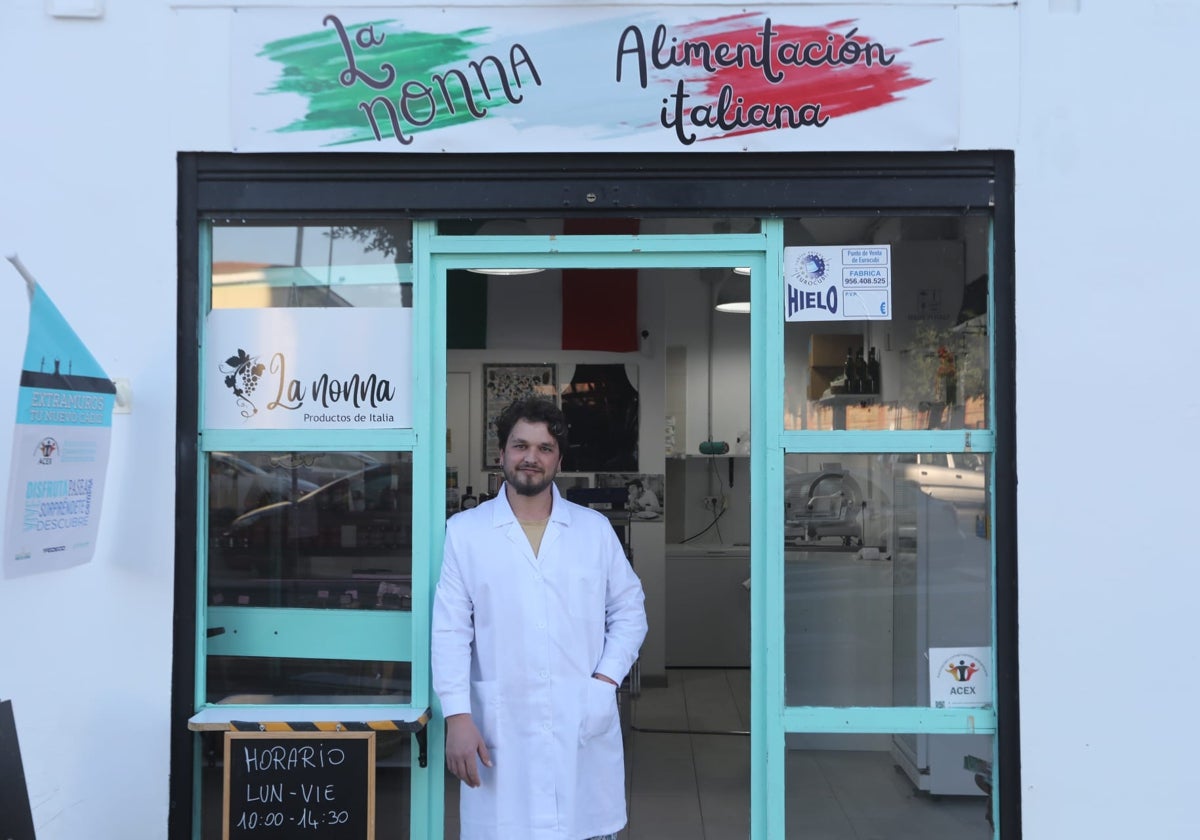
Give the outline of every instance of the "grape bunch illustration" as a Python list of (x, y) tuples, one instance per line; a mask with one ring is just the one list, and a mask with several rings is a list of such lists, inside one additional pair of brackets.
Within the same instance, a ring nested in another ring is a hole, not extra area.
[(257, 413), (257, 408), (249, 397), (254, 392), (265, 369), (265, 365), (258, 361), (258, 356), (251, 356), (243, 349), (239, 349), (237, 355), (232, 356), (219, 366), (220, 371), (225, 374), (225, 385), (231, 389), (239, 404), (249, 406), (249, 413), (243, 410), (244, 416), (251, 416)]

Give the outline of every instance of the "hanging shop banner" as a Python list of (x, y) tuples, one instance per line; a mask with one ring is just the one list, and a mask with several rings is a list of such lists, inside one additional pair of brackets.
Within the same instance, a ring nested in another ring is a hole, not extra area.
[(935, 708), (982, 708), (992, 706), (992, 683), (988, 664), (991, 659), (991, 649), (987, 647), (964, 647), (960, 648), (930, 648), (928, 658), (930, 669), (930, 705)]
[(94, 554), (109, 453), (116, 387), (41, 287), (27, 277), (31, 296), (29, 331), (20, 380), (4, 536), (4, 577), (12, 577), (67, 568), (89, 562)]
[(240, 9), (233, 17), (233, 143), (238, 151), (554, 152), (589, 151), (841, 151), (953, 149), (958, 143), (957, 17), (953, 7), (771, 6), (760, 8), (704, 6), (638, 9), (627, 6), (331, 9)]
[(308, 307), (212, 310), (207, 319), (204, 377), (206, 429), (383, 429), (412, 428), (411, 308)]
[(784, 247), (785, 321), (891, 320), (891, 246), (879, 245)]

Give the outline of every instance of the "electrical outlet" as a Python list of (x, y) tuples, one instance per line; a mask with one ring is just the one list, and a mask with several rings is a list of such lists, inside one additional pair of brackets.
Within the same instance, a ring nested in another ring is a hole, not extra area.
[(717, 497), (713, 496), (707, 496), (703, 498), (703, 505), (706, 510), (715, 510), (717, 505)]

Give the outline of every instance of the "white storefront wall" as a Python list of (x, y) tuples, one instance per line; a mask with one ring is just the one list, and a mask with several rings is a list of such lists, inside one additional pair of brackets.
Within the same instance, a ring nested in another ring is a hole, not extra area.
[[(1031, 0), (1018, 6), (981, 3), (957, 5), (961, 149), (1002, 148), (1015, 151), (1022, 797), (1025, 838), (1193, 836), (1195, 819), (1188, 811), (1199, 739), (1167, 709), (1185, 704), (1200, 687), (1187, 647), (1200, 571), (1188, 551), (1197, 458), (1187, 439), (1200, 414), (1189, 372), (1192, 306), (1200, 306), (1190, 254), (1192, 215), (1182, 198), (1195, 188), (1192, 39), (1200, 30), (1200, 6), (1181, 3), (1134, 5), (1092, 0)], [(0, 581), (0, 699), (12, 699), (39, 840), (164, 838), (167, 824), (174, 534), (176, 151), (231, 151), (231, 10), (221, 4), (63, 0), (9, 0), (0, 11), (0, 113), (0, 257), (17, 252), (110, 374), (133, 384), (132, 412), (114, 417), (106, 499), (95, 558), (73, 569)], [(5, 262), (0, 269), (0, 418), (13, 418), (29, 308), (21, 279)], [(55, 16), (79, 8), (101, 10), (97, 19)], [(0, 475), (9, 475), (9, 445), (0, 445)]]

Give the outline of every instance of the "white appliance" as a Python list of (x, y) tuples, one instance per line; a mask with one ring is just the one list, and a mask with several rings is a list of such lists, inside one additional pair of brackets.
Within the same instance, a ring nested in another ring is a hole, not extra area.
[[(896, 518), (893, 537), (893, 703), (898, 706), (930, 706), (930, 648), (986, 646), (990, 644), (991, 609), (990, 541), (975, 534), (974, 519), (982, 509), (982, 495), (978, 504), (953, 504), (922, 491), (918, 483), (897, 479), (894, 488)], [(992, 761), (990, 735), (938, 735), (897, 733), (892, 737), (891, 756), (919, 790), (935, 795), (984, 795), (974, 781), (974, 772), (963, 768), (966, 756)]]

